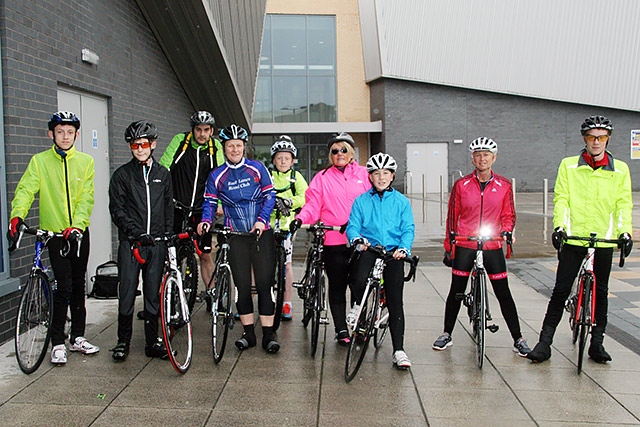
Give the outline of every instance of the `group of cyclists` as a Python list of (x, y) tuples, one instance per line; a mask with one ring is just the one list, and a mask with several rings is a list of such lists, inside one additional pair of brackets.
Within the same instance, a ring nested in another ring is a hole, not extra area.
[[(282, 230), (294, 232), (302, 225), (321, 221), (328, 225), (344, 226), (342, 231), (327, 231), (323, 255), (328, 279), (328, 298), (337, 344), (348, 347), (355, 313), (376, 255), (367, 253), (367, 247), (379, 245), (394, 255), (383, 272), (393, 349), (391, 361), (400, 370), (412, 366), (404, 348), (403, 258), (410, 256), (415, 234), (415, 224), (408, 199), (392, 186), (398, 166), (392, 156), (381, 152), (370, 157), (363, 168), (355, 159), (355, 140), (347, 133), (334, 134), (327, 143), (329, 165), (314, 176), (309, 185), (294, 166), (298, 152), (290, 137), (281, 134), (271, 147), (271, 166), (247, 157), (248, 131), (235, 123), (216, 132), (215, 120), (208, 111), (198, 111), (190, 117), (191, 130), (174, 136), (158, 162), (153, 155), (159, 134), (155, 125), (145, 120), (133, 122), (124, 131), (133, 158), (114, 172), (109, 185), (109, 211), (118, 231), (119, 292), (117, 342), (111, 353), (114, 360), (125, 361), (130, 351), (136, 291), (141, 271), (144, 309), (139, 315), (145, 322), (145, 355), (151, 357), (167, 358), (166, 346), (158, 335), (159, 289), (168, 248), (155, 238), (183, 230), (185, 210), (176, 208), (177, 203), (187, 208), (187, 223), (203, 237), (217, 224), (245, 234), (230, 240), (229, 260), (237, 293), (236, 308), (244, 332), (234, 345), (243, 352), (257, 345), (252, 292), (257, 293), (257, 307), (262, 333), (262, 348), (268, 353), (277, 353), (281, 346), (274, 329), (275, 300), (272, 291), (276, 256), (273, 229), (276, 220)], [(48, 125), (53, 147), (34, 156), (17, 186), (12, 204), (8, 238), (14, 241), (37, 193), (40, 197), (40, 226), (64, 235), (49, 242), (50, 261), (58, 284), (54, 305), (51, 363), (67, 363), (67, 350), (93, 354), (101, 350), (86, 339), (85, 278), (89, 249), (89, 219), (93, 206), (93, 158), (74, 149), (81, 121), (71, 112), (60, 111), (52, 115)], [(443, 351), (452, 345), (452, 333), (474, 261), (475, 245), (459, 241), (453, 249), (453, 235), (474, 236), (486, 230), (505, 239), (485, 243), (484, 264), (518, 355), (539, 363), (550, 358), (552, 339), (586, 248), (577, 241), (568, 242), (560, 257), (555, 284), (537, 345), (531, 350), (521, 333), (516, 305), (509, 289), (503, 243), (512, 243), (516, 217), (511, 181), (493, 171), (498, 149), (494, 140), (484, 137), (473, 140), (469, 147), (474, 171), (456, 181), (450, 193), (444, 243), (444, 264), (451, 268), (451, 286), (445, 303), (444, 330), (431, 347)], [(554, 192), (554, 246), (559, 247), (564, 236), (596, 233), (610, 239), (618, 236), (620, 248), (628, 255), (631, 249), (631, 181), (628, 166), (606, 150), (613, 126), (606, 117), (592, 115), (580, 127), (585, 145), (579, 155), (562, 159)], [(613, 247), (604, 243), (596, 248), (597, 312), (588, 356), (600, 364), (612, 360), (603, 345), (607, 316), (607, 294)], [(286, 280), (282, 320), (292, 320), (292, 233), (286, 240)], [(199, 254), (203, 282), (211, 285), (214, 264), (210, 253)], [(81, 250), (62, 257), (58, 248), (81, 233)], [(70, 346), (66, 347), (65, 323), (68, 309), (71, 314)], [(146, 264), (139, 264), (132, 255), (134, 249), (140, 250)], [(354, 250), (359, 251), (353, 266), (348, 262)]]

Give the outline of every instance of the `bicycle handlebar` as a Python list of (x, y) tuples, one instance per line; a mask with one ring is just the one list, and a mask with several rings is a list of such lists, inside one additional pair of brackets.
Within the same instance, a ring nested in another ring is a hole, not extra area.
[[(154, 242), (168, 242), (168, 246), (175, 246), (178, 240), (182, 240), (191, 239), (192, 232), (186, 231), (180, 233), (157, 237), (153, 238)], [(139, 250), (141, 246), (138, 241), (134, 239), (129, 239), (132, 243), (132, 251), (133, 255), (137, 262), (141, 264), (145, 264), (146, 260), (140, 254)]]
[[(619, 239), (606, 239), (596, 238), (596, 233), (591, 233), (590, 237), (573, 236), (563, 235), (563, 243), (558, 250), (558, 254), (560, 253), (565, 242), (569, 240), (589, 242), (589, 247), (595, 248), (595, 243), (606, 243), (619, 245)], [(620, 250), (620, 258), (618, 263), (619, 267), (624, 267), (625, 261), (624, 250)]]
[(512, 245), (512, 241), (507, 240), (502, 236), (469, 236), (459, 235), (452, 232), (450, 234), (450, 239), (452, 246), (452, 258), (456, 257), (455, 256), (455, 246), (456, 242), (467, 242), (472, 241), (478, 243), (478, 249), (481, 249), (484, 243), (491, 241), (500, 241), (505, 242), (507, 247), (507, 251), (505, 256), (507, 259), (511, 258), (513, 252)]
[[(389, 261), (394, 260), (393, 255), (395, 250), (391, 251), (387, 250), (383, 247), (379, 245), (374, 246), (368, 245), (366, 250), (371, 252), (377, 256), (378, 258), (382, 258), (385, 264)], [(404, 277), (404, 281), (407, 282), (411, 280), (415, 281), (415, 274), (417, 269), (417, 265), (419, 261), (419, 257), (416, 255), (399, 259), (400, 260), (409, 264), (410, 264), (410, 270), (408, 274)], [(356, 252), (361, 252), (354, 249), (352, 256), (350, 258), (349, 263), (351, 263), (355, 256)]]
[[(47, 230), (29, 227), (23, 223), (18, 230), (18, 237), (16, 240), (14, 249), (19, 249), (22, 238), (25, 233), (35, 236), (46, 244), (52, 238), (64, 238), (63, 233), (57, 233)], [(67, 257), (71, 250), (70, 242), (77, 241), (77, 255), (79, 258), (81, 244), (83, 236), (82, 233), (70, 233), (69, 239), (65, 239), (66, 245), (61, 245), (60, 254), (63, 257)]]

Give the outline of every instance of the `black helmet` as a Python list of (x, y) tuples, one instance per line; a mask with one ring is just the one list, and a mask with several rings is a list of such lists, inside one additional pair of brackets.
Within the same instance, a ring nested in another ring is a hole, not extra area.
[(207, 111), (198, 111), (193, 114), (190, 118), (191, 127), (193, 128), (198, 125), (210, 125), (211, 127), (215, 127), (215, 120), (212, 114)]
[(591, 129), (603, 129), (607, 130), (610, 134), (613, 129), (613, 125), (609, 119), (603, 116), (597, 115), (588, 117), (582, 124), (581, 127), (581, 134), (584, 135)]
[(56, 126), (62, 124), (66, 124), (74, 126), (77, 131), (80, 127), (80, 121), (76, 115), (72, 112), (66, 111), (58, 111), (51, 116), (48, 125), (49, 130), (53, 131)]
[(242, 140), (245, 142), (249, 141), (248, 140), (248, 133), (245, 129), (237, 125), (233, 124), (229, 126), (220, 130), (219, 135), (220, 139), (223, 144), (230, 140), (235, 140), (233, 139)]
[(331, 138), (329, 138), (328, 143), (328, 148), (329, 148), (336, 142), (345, 142), (352, 146), (351, 147), (355, 149), (355, 144), (354, 140), (351, 135), (345, 132), (341, 132), (340, 134), (333, 134)]
[(129, 144), (138, 139), (143, 138), (147, 138), (150, 140), (156, 140), (158, 137), (158, 133), (157, 129), (155, 125), (145, 120), (141, 120), (139, 121), (133, 122), (126, 128), (124, 136), (125, 136), (125, 141)]

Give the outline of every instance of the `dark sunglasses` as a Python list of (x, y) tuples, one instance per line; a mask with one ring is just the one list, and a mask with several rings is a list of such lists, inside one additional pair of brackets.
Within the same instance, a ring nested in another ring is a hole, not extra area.
[(343, 147), (344, 148), (337, 149), (333, 149), (331, 150), (331, 154), (336, 155), (339, 153), (347, 154), (346, 153), (348, 152), (347, 148)]
[(135, 142), (130, 144), (131, 149), (136, 150), (141, 147), (141, 148), (146, 149), (150, 147), (151, 143), (152, 142), (148, 142), (136, 143)]

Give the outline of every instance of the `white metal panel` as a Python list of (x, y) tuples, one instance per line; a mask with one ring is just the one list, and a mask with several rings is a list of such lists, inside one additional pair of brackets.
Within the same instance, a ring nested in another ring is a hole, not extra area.
[(361, 10), (375, 8), (376, 20), (362, 20), (362, 25), (376, 25), (381, 68), (378, 75), (373, 67), (366, 68), (368, 82), (382, 76), (557, 100), (632, 110), (640, 110), (638, 70), (640, 66), (640, 4), (637, 0), (613, 0), (605, 3), (597, 0), (539, 0), (535, 1), (461, 0), (447, 2), (432, 0), (361, 0)]

